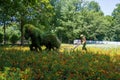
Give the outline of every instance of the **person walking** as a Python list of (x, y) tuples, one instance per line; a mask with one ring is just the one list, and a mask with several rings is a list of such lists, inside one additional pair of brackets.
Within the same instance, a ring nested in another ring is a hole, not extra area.
[(82, 46), (83, 44), (82, 49), (83, 50), (87, 51), (86, 44), (86, 37), (82, 34), (80, 35), (81, 41)]

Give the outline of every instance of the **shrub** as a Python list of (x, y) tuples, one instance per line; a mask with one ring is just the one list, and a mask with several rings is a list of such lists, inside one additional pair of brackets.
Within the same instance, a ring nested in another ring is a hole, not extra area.
[(14, 33), (13, 33), (11, 37), (10, 36), (10, 41), (13, 45), (14, 44), (19, 40), (19, 35)]

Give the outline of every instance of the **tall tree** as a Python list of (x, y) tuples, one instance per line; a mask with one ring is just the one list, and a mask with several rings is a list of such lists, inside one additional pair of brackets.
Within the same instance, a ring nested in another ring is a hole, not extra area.
[[(4, 24), (3, 25), (4, 35), (4, 44), (6, 44), (6, 27), (9, 22), (10, 22), (11, 16), (11, 12), (12, 8), (10, 7), (11, 5), (11, 1), (9, 0), (1, 0), (0, 3), (0, 23)], [(7, 4), (7, 5), (6, 6), (6, 4)]]
[(97, 2), (93, 1), (91, 1), (88, 5), (88, 9), (91, 10), (98, 12), (101, 10), (99, 4)]
[[(108, 23), (103, 14), (103, 13), (100, 8), (99, 4), (93, 1), (92, 2), (88, 2), (81, 0), (69, 0), (67, 1), (61, 0), (56, 3), (58, 3), (56, 7), (56, 11), (57, 15), (56, 16), (57, 21), (56, 23), (58, 27), (55, 28), (59, 31), (57, 33), (63, 38), (65, 39), (63, 40), (71, 41), (76, 38), (79, 38), (80, 33), (81, 34), (85, 34), (87, 37), (87, 39), (99, 40), (103, 40), (104, 39), (106, 35), (105, 35), (108, 25), (107, 27), (107, 23)], [(64, 36), (61, 36), (62, 35)]]
[(16, 14), (15, 15), (20, 23), (21, 39), (21, 45), (23, 45), (24, 36), (23, 33), (23, 27), (25, 23), (26, 19), (27, 17), (28, 19), (27, 15), (29, 14), (29, 8), (31, 8), (31, 6), (37, 2), (37, 0), (33, 1), (34, 0), (16, 0), (12, 1), (13, 5), (12, 6), (14, 10), (15, 12), (16, 10)]
[[(1, 19), (2, 23), (4, 21), (5, 24), (7, 21), (6, 19), (14, 17), (16, 21), (20, 23), (21, 39), (21, 44), (23, 44), (24, 35), (23, 34), (23, 25), (27, 23), (33, 23), (37, 25), (38, 26), (40, 24), (46, 26), (45, 28), (51, 25), (51, 24), (53, 13), (52, 9), (53, 9), (50, 3), (50, 0), (0, 0), (0, 13), (1, 11), (0, 15), (1, 15), (0, 17), (3, 17), (1, 18), (2, 20)], [(4, 26), (4, 30), (5, 32), (5, 28)], [(6, 17), (9, 16), (8, 18)], [(8, 21), (10, 21), (9, 19)]]
[(45, 32), (46, 31), (50, 31), (51, 27), (52, 29), (53, 22), (52, 24), (54, 14), (54, 10), (52, 9), (54, 9), (50, 2), (50, 0), (42, 0), (38, 2), (35, 6), (36, 14), (35, 12), (36, 15), (37, 23), (40, 23), (37, 25), (43, 25), (44, 27)]
[(54, 21), (56, 28), (57, 33), (61, 40), (63, 40), (64, 43), (64, 41), (67, 42), (67, 41), (70, 42), (74, 39), (78, 32), (76, 29), (77, 25), (76, 23), (77, 23), (76, 21), (78, 16), (77, 16), (80, 10), (82, 10), (83, 6), (85, 6), (84, 2), (81, 0), (67, 0), (69, 1), (61, 0), (56, 0), (54, 7), (55, 9), (55, 14), (56, 12), (55, 16)]
[(114, 36), (115, 40), (119, 41), (120, 39), (120, 3), (118, 4), (116, 4), (116, 8), (114, 9), (112, 14), (114, 21), (114, 25), (115, 35)]
[(113, 10), (112, 15), (115, 20), (116, 24), (119, 24), (120, 22), (120, 4), (116, 4), (116, 8)]

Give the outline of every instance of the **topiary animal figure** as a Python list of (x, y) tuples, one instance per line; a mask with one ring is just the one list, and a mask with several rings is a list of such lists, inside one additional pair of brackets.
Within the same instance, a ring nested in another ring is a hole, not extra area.
[(41, 49), (41, 31), (37, 28), (34, 26), (30, 24), (26, 24), (25, 26), (24, 24), (24, 28), (23, 32), (24, 30), (24, 35), (25, 39), (29, 39), (30, 37), (31, 41), (30, 50), (33, 51), (33, 50), (38, 51), (42, 50)]
[(47, 33), (46, 35), (46, 33), (42, 34), (40, 30), (38, 29), (40, 28), (37, 28), (34, 26), (30, 24), (26, 24), (25, 26), (24, 24), (24, 33), (25, 39), (29, 39), (30, 37), (31, 41), (30, 50), (33, 51), (33, 50), (37, 51), (41, 51), (41, 49), (42, 51), (41, 46), (45, 45), (43, 46), (47, 46), (45, 47), (50, 50), (53, 49), (54, 50), (59, 48), (61, 43), (60, 44), (60, 40), (53, 34), (48, 33), (50, 34)]
[(42, 45), (45, 45), (48, 50), (54, 49), (53, 50), (60, 48), (61, 43), (60, 40), (56, 37), (57, 36), (51, 33), (47, 34), (49, 33), (42, 35)]

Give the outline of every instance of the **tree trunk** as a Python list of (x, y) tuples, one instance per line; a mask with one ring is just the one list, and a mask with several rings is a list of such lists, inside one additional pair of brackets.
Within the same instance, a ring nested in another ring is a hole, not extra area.
[(5, 21), (3, 22), (4, 26), (3, 24), (4, 36), (4, 46), (6, 43), (6, 30)]
[(20, 25), (21, 37), (21, 46), (25, 45), (24, 44), (24, 40), (23, 29), (24, 23), (22, 15), (21, 17), (21, 21)]

